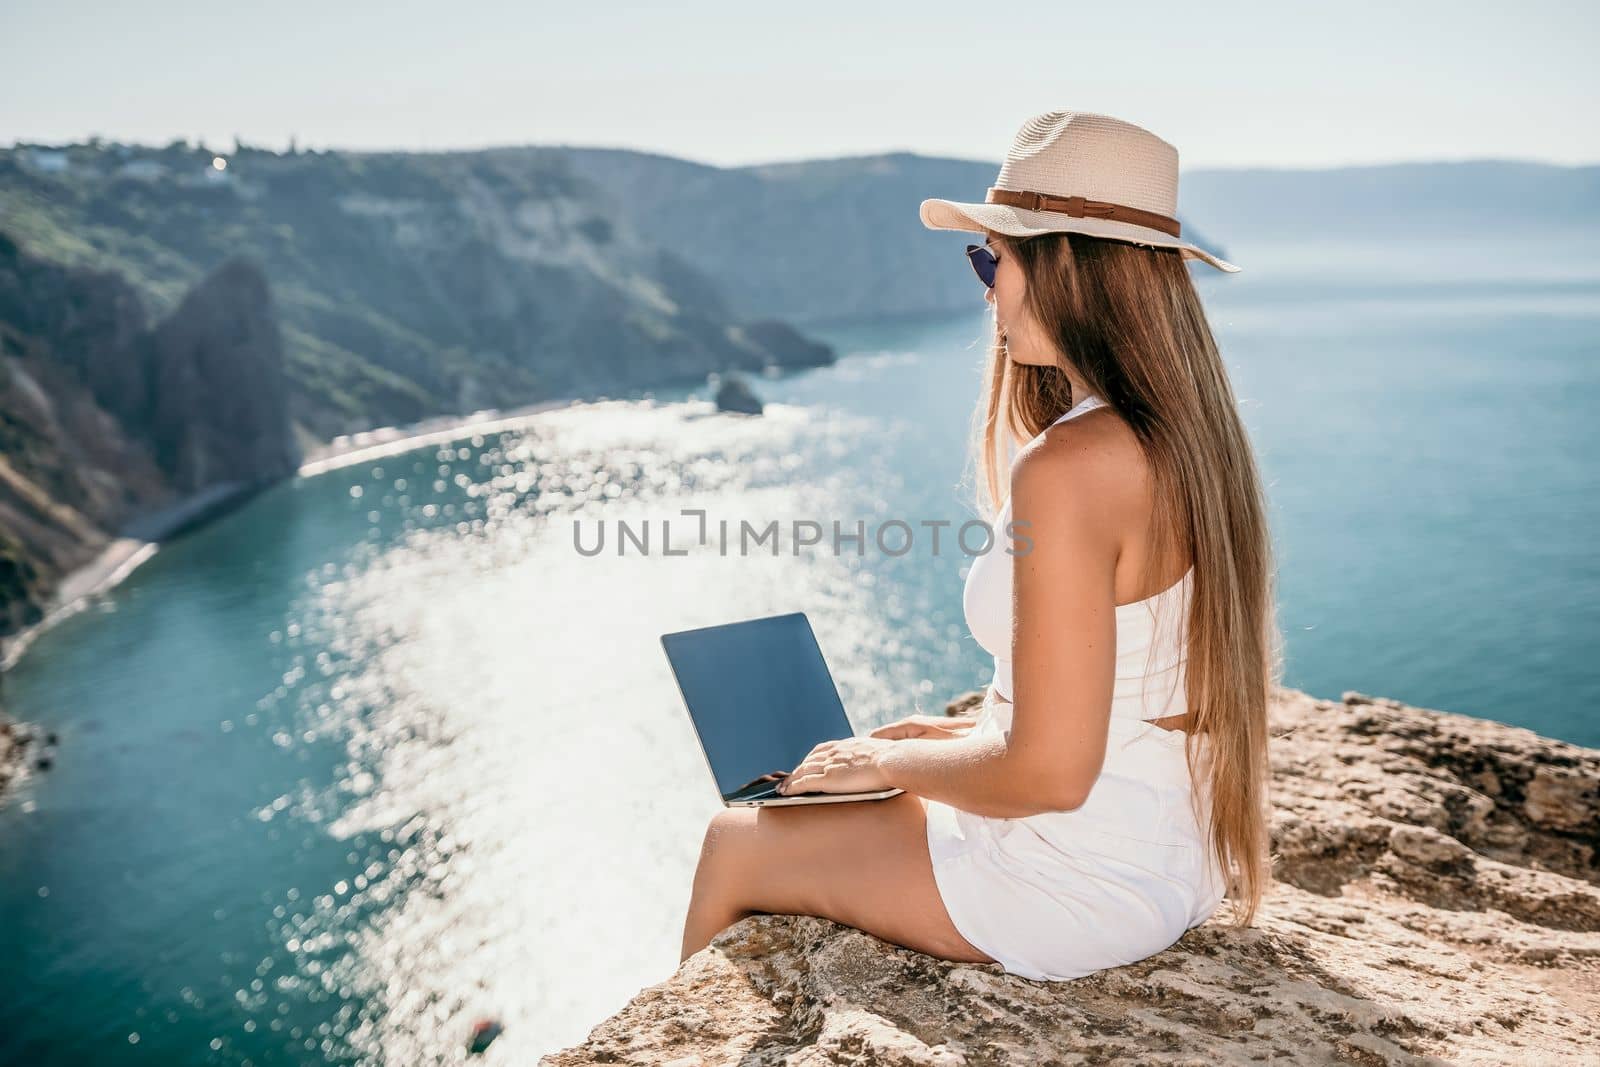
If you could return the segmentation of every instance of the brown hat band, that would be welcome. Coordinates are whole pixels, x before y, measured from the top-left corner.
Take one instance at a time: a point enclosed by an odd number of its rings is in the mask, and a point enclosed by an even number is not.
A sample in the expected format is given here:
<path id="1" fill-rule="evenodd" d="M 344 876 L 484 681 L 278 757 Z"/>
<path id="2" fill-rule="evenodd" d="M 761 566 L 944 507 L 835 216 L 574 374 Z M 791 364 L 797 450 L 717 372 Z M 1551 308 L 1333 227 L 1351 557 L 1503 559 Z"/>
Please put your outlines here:
<path id="1" fill-rule="evenodd" d="M 1153 212 L 1113 203 L 1086 199 L 1080 196 L 1063 197 L 1038 192 L 1007 190 L 991 187 L 987 190 L 985 202 L 1008 205 L 1030 210 L 1060 212 L 1076 218 L 1091 217 L 1109 219 L 1147 227 L 1166 233 L 1175 238 L 1180 236 L 1180 223 L 1175 219 Z"/>

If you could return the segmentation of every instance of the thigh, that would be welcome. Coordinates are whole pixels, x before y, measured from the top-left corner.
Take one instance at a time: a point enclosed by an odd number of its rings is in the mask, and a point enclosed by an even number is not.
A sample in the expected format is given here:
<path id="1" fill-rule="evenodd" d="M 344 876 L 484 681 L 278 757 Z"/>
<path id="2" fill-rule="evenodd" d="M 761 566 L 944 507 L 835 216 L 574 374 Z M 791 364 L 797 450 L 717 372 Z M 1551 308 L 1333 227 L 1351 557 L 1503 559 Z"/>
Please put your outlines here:
<path id="1" fill-rule="evenodd" d="M 708 850 L 718 868 L 719 880 L 744 909 L 775 914 L 804 914 L 831 919 L 889 941 L 939 958 L 972 962 L 994 962 L 967 941 L 951 923 L 937 889 L 927 845 L 925 802 L 919 795 L 901 793 L 884 800 L 750 808 L 729 808 L 717 814 L 707 835 Z"/>

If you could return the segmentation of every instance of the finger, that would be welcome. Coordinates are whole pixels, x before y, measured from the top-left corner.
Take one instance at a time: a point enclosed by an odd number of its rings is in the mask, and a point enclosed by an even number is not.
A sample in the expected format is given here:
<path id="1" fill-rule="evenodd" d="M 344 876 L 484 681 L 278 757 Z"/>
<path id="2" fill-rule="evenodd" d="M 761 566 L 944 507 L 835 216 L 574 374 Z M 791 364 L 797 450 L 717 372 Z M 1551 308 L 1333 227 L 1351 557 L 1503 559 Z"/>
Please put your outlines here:
<path id="1" fill-rule="evenodd" d="M 815 765 L 809 766 L 797 766 L 792 774 L 784 780 L 784 789 L 794 789 L 795 782 L 802 781 L 810 781 L 821 774 L 821 768 Z"/>

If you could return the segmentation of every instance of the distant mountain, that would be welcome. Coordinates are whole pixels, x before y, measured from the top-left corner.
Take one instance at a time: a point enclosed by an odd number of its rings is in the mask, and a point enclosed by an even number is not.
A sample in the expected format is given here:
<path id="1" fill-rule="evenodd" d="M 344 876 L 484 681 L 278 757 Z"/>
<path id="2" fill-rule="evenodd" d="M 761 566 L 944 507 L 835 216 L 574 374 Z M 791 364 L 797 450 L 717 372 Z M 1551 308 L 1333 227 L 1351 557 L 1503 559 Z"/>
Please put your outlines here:
<path id="1" fill-rule="evenodd" d="M 573 171 L 562 153 L 534 150 L 453 153 L 280 153 L 244 148 L 222 159 L 179 142 L 165 149 L 93 145 L 43 151 L 23 145 L 0 153 L 0 230 L 41 259 L 121 272 L 157 314 L 214 266 L 235 254 L 255 260 L 270 281 L 282 319 L 294 419 L 312 439 L 444 414 L 700 378 L 713 371 L 830 363 L 835 354 L 784 327 L 733 311 L 719 283 L 676 252 L 638 236 L 595 186 Z"/>
<path id="2" fill-rule="evenodd" d="M 921 200 L 932 197 L 979 203 L 998 173 L 999 162 L 955 160 L 900 153 L 740 168 L 716 168 L 658 155 L 611 149 L 567 148 L 574 170 L 605 189 L 639 234 L 684 256 L 692 265 L 717 279 L 730 301 L 747 313 L 777 316 L 802 326 L 831 319 L 940 314 L 976 306 L 973 278 L 957 258 L 969 235 L 926 230 L 916 213 Z M 1242 241 L 1350 236 L 1399 240 L 1498 234 L 1546 235 L 1600 227 L 1600 166 L 1572 167 L 1491 160 L 1350 167 L 1327 170 L 1184 170 L 1179 181 L 1179 217 L 1185 237 L 1229 259 L 1227 244 L 1208 237 L 1212 232 Z M 1199 278 L 1212 278 L 1211 267 L 1191 265 Z"/>
<path id="3" fill-rule="evenodd" d="M 1195 217 L 1223 232 L 1253 239 L 1344 236 L 1398 240 L 1520 233 L 1538 237 L 1600 229 L 1600 166 L 1564 166 L 1521 161 L 1479 160 L 1454 162 L 1408 163 L 1310 170 L 1252 168 L 1185 172 L 1180 180 L 1180 200 Z"/>
<path id="4" fill-rule="evenodd" d="M 731 302 L 749 313 L 775 316 L 802 325 L 826 320 L 940 314 L 978 306 L 975 277 L 958 257 L 971 235 L 928 230 L 917 215 L 921 200 L 932 197 L 979 203 L 998 173 L 999 163 L 945 159 L 902 153 L 735 168 L 716 168 L 670 157 L 623 150 L 567 148 L 573 169 L 606 190 L 632 227 L 652 242 L 673 250 L 718 281 Z M 1185 233 L 1199 234 L 1184 216 Z"/>

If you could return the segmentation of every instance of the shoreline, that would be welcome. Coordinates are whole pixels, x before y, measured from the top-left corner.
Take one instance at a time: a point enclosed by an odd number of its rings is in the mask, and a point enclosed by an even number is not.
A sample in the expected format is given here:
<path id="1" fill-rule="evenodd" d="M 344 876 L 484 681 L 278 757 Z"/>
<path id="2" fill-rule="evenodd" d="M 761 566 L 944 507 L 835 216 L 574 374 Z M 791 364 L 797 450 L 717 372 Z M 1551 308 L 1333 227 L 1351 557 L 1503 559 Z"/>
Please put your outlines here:
<path id="1" fill-rule="evenodd" d="M 131 521 L 93 559 L 63 576 L 41 620 L 0 640 L 0 672 L 11 670 L 37 638 L 90 604 L 93 598 L 112 590 L 160 550 L 161 543 L 221 516 L 275 482 L 262 484 L 232 482 L 219 484 Z M 571 397 L 523 406 L 506 412 L 488 408 L 465 416 L 436 416 L 403 426 L 389 426 L 336 437 L 307 456 L 290 478 L 306 478 L 433 444 L 443 444 L 479 434 L 518 429 L 547 411 L 592 401 Z"/>
<path id="2" fill-rule="evenodd" d="M 577 398 L 567 398 L 540 402 L 503 412 L 497 409 L 485 409 L 466 416 L 437 416 L 400 427 L 382 427 L 334 438 L 305 458 L 297 470 L 296 477 L 313 477 L 329 471 L 435 444 L 447 443 L 478 434 L 500 432 L 525 426 L 538 415 L 557 409 L 596 401 Z"/>
<path id="3" fill-rule="evenodd" d="M 93 559 L 64 575 L 40 621 L 0 640 L 0 671 L 11 669 L 37 637 L 86 606 L 93 597 L 115 587 L 159 549 L 160 543 L 224 513 L 263 487 L 251 483 L 223 482 L 130 521 L 119 535 L 113 537 Z"/>

